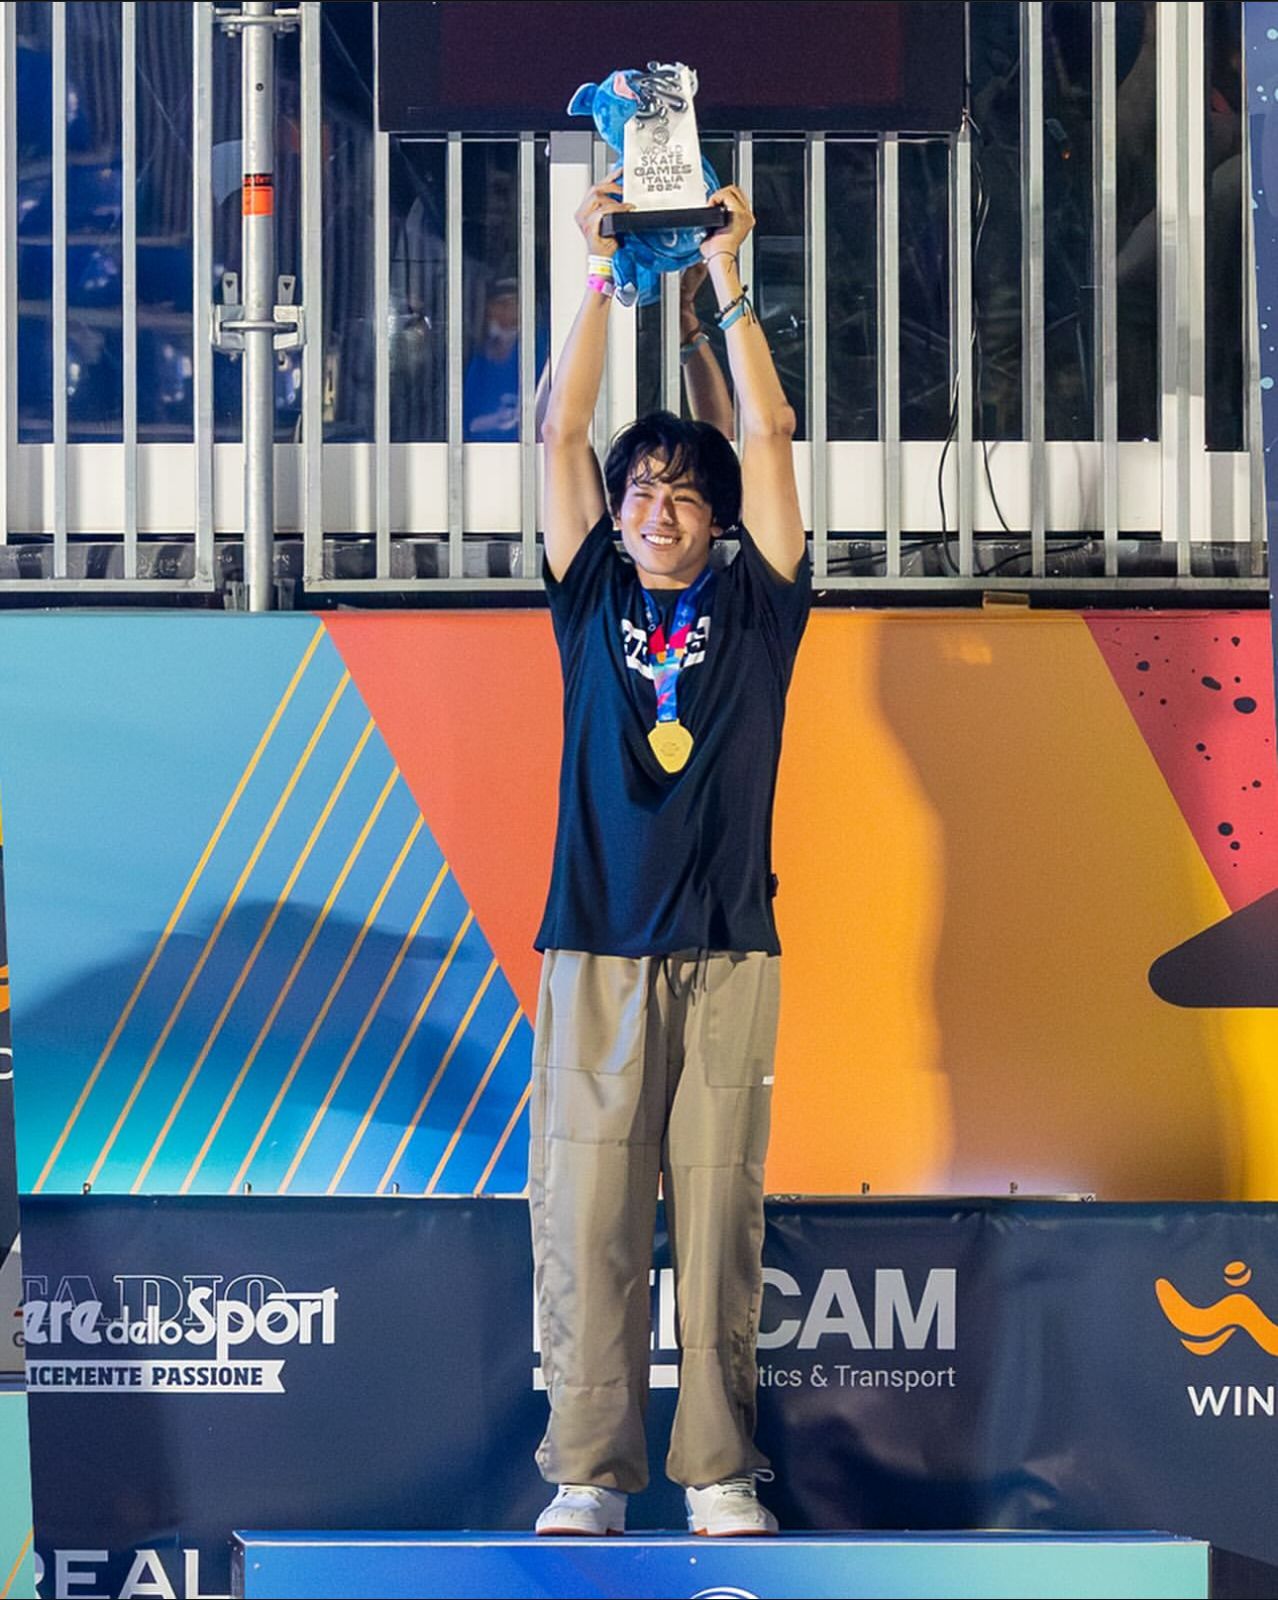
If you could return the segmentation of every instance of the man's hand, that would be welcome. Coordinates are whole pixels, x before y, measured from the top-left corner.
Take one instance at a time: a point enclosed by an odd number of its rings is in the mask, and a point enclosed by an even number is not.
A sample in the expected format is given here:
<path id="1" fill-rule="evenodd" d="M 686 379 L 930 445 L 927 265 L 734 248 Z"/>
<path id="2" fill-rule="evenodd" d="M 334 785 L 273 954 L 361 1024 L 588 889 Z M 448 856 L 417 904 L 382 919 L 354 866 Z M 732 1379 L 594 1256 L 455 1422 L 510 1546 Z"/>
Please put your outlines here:
<path id="1" fill-rule="evenodd" d="M 599 231 L 601 221 L 605 215 L 632 210 L 633 206 L 622 203 L 620 198 L 622 191 L 619 179 L 621 164 L 617 162 L 605 179 L 588 190 L 575 215 L 575 221 L 586 240 L 589 253 L 604 256 L 613 256 L 618 248 L 618 240 L 614 237 L 604 237 Z"/>
<path id="2" fill-rule="evenodd" d="M 754 228 L 756 219 L 742 190 L 735 185 L 729 185 L 717 191 L 707 199 L 707 205 L 724 206 L 730 213 L 729 224 L 708 235 L 699 248 L 703 259 L 708 263 L 715 257 L 722 254 L 730 255 L 736 258 L 745 239 Z"/>

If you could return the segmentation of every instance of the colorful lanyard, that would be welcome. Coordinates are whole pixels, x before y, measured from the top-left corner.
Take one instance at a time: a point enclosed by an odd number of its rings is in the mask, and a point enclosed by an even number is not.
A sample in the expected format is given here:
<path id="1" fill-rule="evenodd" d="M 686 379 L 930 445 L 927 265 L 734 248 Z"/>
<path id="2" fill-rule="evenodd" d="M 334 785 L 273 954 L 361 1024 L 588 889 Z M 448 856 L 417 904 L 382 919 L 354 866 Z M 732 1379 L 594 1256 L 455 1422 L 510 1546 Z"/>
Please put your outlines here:
<path id="1" fill-rule="evenodd" d="M 678 721 L 677 693 L 679 676 L 687 652 L 689 631 L 697 618 L 699 604 L 713 577 L 712 569 L 707 568 L 691 587 L 681 592 L 675 607 L 668 642 L 657 606 L 647 589 L 642 590 L 648 625 L 648 656 L 656 691 L 658 724 Z"/>

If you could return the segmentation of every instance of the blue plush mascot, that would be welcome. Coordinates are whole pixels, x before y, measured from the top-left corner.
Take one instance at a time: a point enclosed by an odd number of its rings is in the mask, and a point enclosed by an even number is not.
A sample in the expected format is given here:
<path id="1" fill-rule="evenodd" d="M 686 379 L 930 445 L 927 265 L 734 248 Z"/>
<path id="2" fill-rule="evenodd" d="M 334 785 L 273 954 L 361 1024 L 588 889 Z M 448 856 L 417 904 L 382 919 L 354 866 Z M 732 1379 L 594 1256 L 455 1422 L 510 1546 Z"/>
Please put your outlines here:
<path id="1" fill-rule="evenodd" d="M 569 114 L 590 115 L 600 136 L 620 155 L 623 149 L 625 124 L 636 115 L 644 119 L 664 117 L 667 104 L 678 112 L 686 108 L 677 88 L 678 78 L 670 69 L 654 62 L 644 72 L 636 69 L 619 70 L 598 84 L 588 83 L 579 86 L 567 108 Z M 701 260 L 699 248 L 707 233 L 703 228 L 687 228 L 662 232 L 625 234 L 612 261 L 617 300 L 624 305 L 648 305 L 660 300 L 660 274 L 685 269 Z M 707 198 L 721 187 L 715 170 L 703 156 L 702 169 Z"/>

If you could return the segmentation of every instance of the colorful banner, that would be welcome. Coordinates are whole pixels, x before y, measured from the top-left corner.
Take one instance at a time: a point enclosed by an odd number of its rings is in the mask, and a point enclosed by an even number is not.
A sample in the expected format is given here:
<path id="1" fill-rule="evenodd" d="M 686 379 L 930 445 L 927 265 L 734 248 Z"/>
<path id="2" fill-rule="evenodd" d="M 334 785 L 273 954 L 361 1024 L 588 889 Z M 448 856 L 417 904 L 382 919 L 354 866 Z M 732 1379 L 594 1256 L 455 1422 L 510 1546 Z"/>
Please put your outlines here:
<path id="1" fill-rule="evenodd" d="M 281 1534 L 268 1531 L 248 1536 L 233 1554 L 233 1590 L 251 1600 L 385 1600 L 389 1595 L 454 1600 L 543 1600 L 547 1596 L 588 1596 L 603 1600 L 665 1600 L 689 1594 L 693 1600 L 752 1600 L 758 1596 L 786 1596 L 790 1600 L 848 1600 L 849 1596 L 907 1597 L 911 1600 L 1027 1600 L 1208 1600 L 1210 1553 L 1206 1544 L 1158 1535 L 1032 1535 L 1012 1533 L 833 1535 L 802 1539 L 670 1537 L 578 1540 L 540 1538 L 531 1534 Z"/>
<path id="2" fill-rule="evenodd" d="M 527 1529 L 547 1496 L 531 1454 L 547 1417 L 534 1338 L 527 1206 L 516 1200 L 33 1197 L 27 1216 L 26 1332 L 38 1552 L 45 1594 L 226 1594 L 231 1529 Z M 1214 1594 L 1271 1593 L 1277 1572 L 1278 1216 L 1273 1207 L 984 1202 L 770 1202 L 760 1337 L 759 1439 L 776 1472 L 762 1492 L 788 1529 L 1158 1530 L 1209 1540 L 1218 1550 Z M 680 1528 L 683 1502 L 661 1468 L 679 1380 L 671 1276 L 660 1232 L 652 1298 L 651 1487 L 630 1506 L 633 1528 Z"/>
<path id="3" fill-rule="evenodd" d="M 23 1189 L 49 1192 L 304 1193 L 513 1193 L 524 1187 L 527 1090 L 538 959 L 532 947 L 550 868 L 560 736 L 558 669 L 547 615 L 535 612 L 243 616 L 11 614 L 0 633 L 1 753 Z M 818 611 L 794 675 L 778 796 L 775 852 L 785 964 L 770 1189 L 797 1193 L 1092 1192 L 1104 1198 L 1263 1199 L 1278 1189 L 1278 997 L 1267 952 L 1278 935 L 1278 777 L 1268 619 L 1261 613 L 893 614 Z"/>

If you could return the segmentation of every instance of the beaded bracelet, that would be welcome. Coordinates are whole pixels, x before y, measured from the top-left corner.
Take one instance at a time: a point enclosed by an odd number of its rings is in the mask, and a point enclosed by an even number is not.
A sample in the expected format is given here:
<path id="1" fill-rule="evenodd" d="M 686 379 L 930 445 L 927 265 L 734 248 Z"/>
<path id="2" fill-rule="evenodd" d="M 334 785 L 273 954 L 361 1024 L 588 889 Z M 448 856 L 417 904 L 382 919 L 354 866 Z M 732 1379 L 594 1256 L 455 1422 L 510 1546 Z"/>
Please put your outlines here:
<path id="1" fill-rule="evenodd" d="M 743 316 L 752 311 L 748 296 L 748 286 L 744 286 L 739 295 L 715 313 L 715 319 L 720 330 L 724 331 Z"/>

